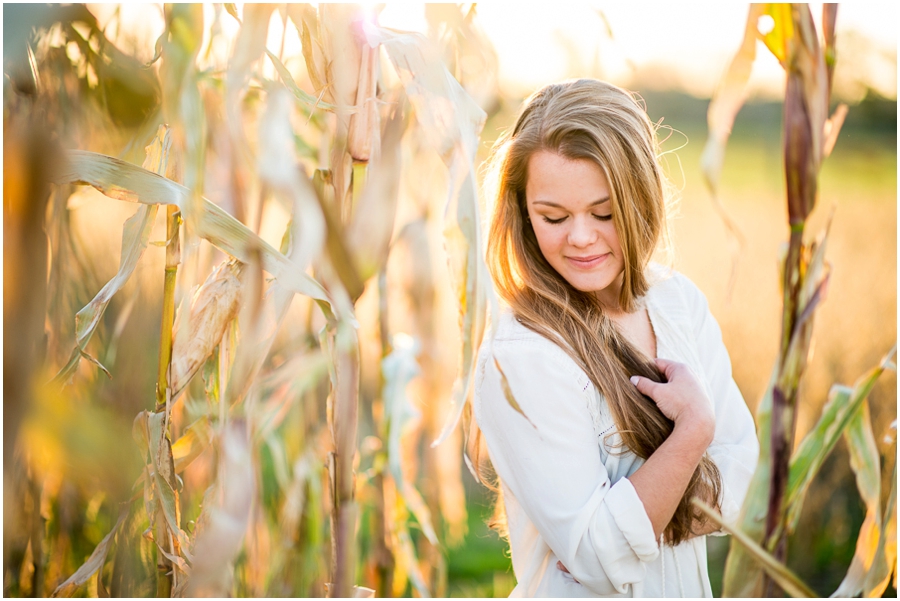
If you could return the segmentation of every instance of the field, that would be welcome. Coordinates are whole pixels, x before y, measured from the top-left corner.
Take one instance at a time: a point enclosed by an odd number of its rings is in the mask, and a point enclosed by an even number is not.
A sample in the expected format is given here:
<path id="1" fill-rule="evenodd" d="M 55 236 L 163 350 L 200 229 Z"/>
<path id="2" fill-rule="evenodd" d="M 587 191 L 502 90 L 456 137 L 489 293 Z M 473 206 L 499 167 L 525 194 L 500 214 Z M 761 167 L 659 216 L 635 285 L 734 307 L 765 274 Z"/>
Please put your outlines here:
<path id="1" fill-rule="evenodd" d="M 46 18 L 59 20 L 7 74 L 4 96 L 4 596 L 96 595 L 324 596 L 327 592 L 412 596 L 506 596 L 515 584 L 505 544 L 486 525 L 494 498 L 464 466 L 462 426 L 447 430 L 443 444 L 431 446 L 453 419 L 454 381 L 468 369 L 459 363 L 475 336 L 485 283 L 466 289 L 466 278 L 477 273 L 476 236 L 464 217 L 480 202 L 458 176 L 470 161 L 477 173 L 498 133 L 512 124 L 522 100 L 477 75 L 496 67 L 491 49 L 462 7 L 440 5 L 428 18 L 444 55 L 416 66 L 436 81 L 452 71 L 480 104 L 465 118 L 462 95 L 407 86 L 402 68 L 341 53 L 340 31 L 352 31 L 350 9 L 228 5 L 171 7 L 159 64 L 147 68 L 152 48 L 140 47 L 140 59 L 120 53 L 79 4 Z M 704 290 L 730 352 L 735 380 L 752 410 L 760 404 L 777 357 L 782 309 L 778 267 L 788 239 L 780 102 L 751 102 L 739 113 L 727 151 L 718 197 L 741 232 L 729 234 L 699 174 L 709 100 L 638 86 L 652 120 L 661 122 L 662 159 L 679 198 L 671 220 L 672 264 Z M 834 383 L 851 384 L 897 344 L 897 102 L 871 95 L 851 108 L 835 150 L 822 167 L 818 203 L 806 229 L 808 239 L 831 223 L 826 259 L 832 270 L 825 300 L 816 314 L 812 356 L 801 386 L 796 441 L 813 427 Z M 815 478 L 787 554 L 787 565 L 820 594 L 835 590 L 846 572 L 866 513 L 842 439 Z M 869 394 L 874 436 L 890 477 L 896 433 L 896 374 L 889 370 Z M 163 199 L 75 172 L 73 156 L 86 165 L 125 165 L 141 182 L 170 180 Z M 305 47 L 306 56 L 264 53 L 267 26 L 313 37 L 330 62 Z M 221 285 L 216 328 L 204 326 L 190 302 Z M 709 540 L 712 589 L 720 595 L 728 537 Z M 94 322 L 74 317 L 109 282 L 122 280 Z M 198 52 L 201 44 L 226 47 L 227 28 L 248 33 L 230 52 Z M 337 65 L 352 70 L 354 92 L 341 104 Z M 476 147 L 465 137 L 483 108 L 488 119 Z M 121 278 L 120 254 L 141 246 L 133 271 Z M 176 366 L 194 357 L 191 382 L 175 387 Z M 376 28 L 388 56 L 392 33 Z M 149 221 L 137 232 L 135 210 Z M 195 357 L 184 349 L 206 344 Z"/>

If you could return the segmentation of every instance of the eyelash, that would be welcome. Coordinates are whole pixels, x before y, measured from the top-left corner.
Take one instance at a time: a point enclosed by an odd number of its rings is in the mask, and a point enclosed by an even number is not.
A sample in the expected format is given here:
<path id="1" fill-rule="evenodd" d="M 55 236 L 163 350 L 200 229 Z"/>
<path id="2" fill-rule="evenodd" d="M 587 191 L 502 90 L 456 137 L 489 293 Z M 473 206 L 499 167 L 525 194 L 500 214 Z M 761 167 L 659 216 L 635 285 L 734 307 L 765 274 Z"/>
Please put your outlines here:
<path id="1" fill-rule="evenodd" d="M 567 218 L 565 217 L 555 220 L 547 217 L 543 216 L 544 221 L 549 224 L 556 225 L 561 223 Z M 604 216 L 597 215 L 593 215 L 597 220 L 602 221 L 608 221 L 612 219 L 612 214 Z"/>

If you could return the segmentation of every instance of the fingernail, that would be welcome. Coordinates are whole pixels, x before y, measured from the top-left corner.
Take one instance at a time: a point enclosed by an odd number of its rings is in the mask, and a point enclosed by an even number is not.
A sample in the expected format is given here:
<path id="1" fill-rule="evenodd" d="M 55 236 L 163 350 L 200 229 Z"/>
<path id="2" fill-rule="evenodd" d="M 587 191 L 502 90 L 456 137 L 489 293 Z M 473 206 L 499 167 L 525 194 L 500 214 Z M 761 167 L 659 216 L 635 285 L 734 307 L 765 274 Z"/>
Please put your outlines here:
<path id="1" fill-rule="evenodd" d="M 632 376 L 630 379 L 631 383 L 636 386 L 637 386 L 639 379 L 639 377 L 637 376 Z"/>

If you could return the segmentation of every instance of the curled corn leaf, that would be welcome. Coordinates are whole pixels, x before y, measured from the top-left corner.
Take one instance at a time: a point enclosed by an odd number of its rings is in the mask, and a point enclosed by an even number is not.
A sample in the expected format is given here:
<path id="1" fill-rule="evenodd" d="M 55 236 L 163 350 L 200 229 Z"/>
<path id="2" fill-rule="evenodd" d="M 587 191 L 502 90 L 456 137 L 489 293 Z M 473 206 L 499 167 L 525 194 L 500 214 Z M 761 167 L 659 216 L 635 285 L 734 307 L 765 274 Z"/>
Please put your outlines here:
<path id="1" fill-rule="evenodd" d="M 230 260 L 217 267 L 197 291 L 191 304 L 188 336 L 176 336 L 169 379 L 173 399 L 177 398 L 219 343 L 228 325 L 237 314 L 241 295 L 241 275 L 243 264 L 235 260 Z"/>
<path id="2" fill-rule="evenodd" d="M 158 205 L 151 204 L 140 207 L 136 213 L 125 222 L 123 229 L 120 265 L 116 274 L 97 294 L 89 303 L 76 314 L 76 347 L 67 363 L 53 379 L 58 382 L 63 382 L 69 378 L 77 366 L 83 355 L 104 370 L 106 370 L 97 360 L 87 355 L 85 348 L 93 335 L 111 299 L 129 279 L 148 245 L 150 233 L 158 210 Z M 146 157 L 142 168 L 157 174 L 165 174 L 169 167 L 169 153 L 171 146 L 171 134 L 167 127 L 160 125 L 156 137 L 146 148 Z"/>
<path id="3" fill-rule="evenodd" d="M 145 204 L 177 204 L 184 211 L 191 198 L 191 192 L 180 184 L 159 175 L 106 155 L 85 151 L 72 150 L 67 152 L 67 163 L 53 178 L 54 183 L 82 183 L 90 185 L 112 198 Z M 200 236 L 230 255 L 246 263 L 250 261 L 255 248 L 262 254 L 263 268 L 277 278 L 285 288 L 321 301 L 330 302 L 328 295 L 320 284 L 298 269 L 292 262 L 227 212 L 204 197 L 199 215 L 184 215 L 187 226 Z"/>

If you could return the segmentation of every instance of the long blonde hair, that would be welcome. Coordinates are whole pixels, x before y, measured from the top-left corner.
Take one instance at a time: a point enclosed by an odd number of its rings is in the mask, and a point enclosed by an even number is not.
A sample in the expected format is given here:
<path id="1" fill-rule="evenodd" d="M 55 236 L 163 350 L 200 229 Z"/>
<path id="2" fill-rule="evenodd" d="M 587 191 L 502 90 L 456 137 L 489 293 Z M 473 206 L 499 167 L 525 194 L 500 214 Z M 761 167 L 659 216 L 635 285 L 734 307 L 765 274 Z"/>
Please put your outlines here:
<path id="1" fill-rule="evenodd" d="M 513 129 L 504 134 L 493 147 L 490 167 L 496 189 L 485 256 L 498 293 L 524 325 L 559 345 L 579 364 L 605 399 L 625 447 L 645 460 L 669 437 L 675 424 L 665 417 L 654 402 L 640 393 L 628 380 L 633 374 L 665 382 L 657 367 L 619 332 L 593 293 L 576 290 L 552 268 L 542 254 L 527 215 L 525 196 L 529 160 L 534 153 L 547 149 L 571 160 L 588 159 L 600 167 L 609 181 L 612 216 L 624 257 L 624 277 L 618 304 L 623 311 L 634 312 L 649 288 L 647 268 L 665 223 L 665 179 L 659 164 L 656 129 L 632 95 L 613 85 L 596 80 L 582 79 L 545 86 L 526 101 Z M 703 456 L 664 535 L 668 544 L 678 544 L 691 536 L 693 529 L 704 522 L 704 517 L 689 502 L 693 496 L 718 505 L 721 478 L 717 468 L 708 456 Z M 505 519 L 495 514 L 495 523 L 503 531 Z"/>

